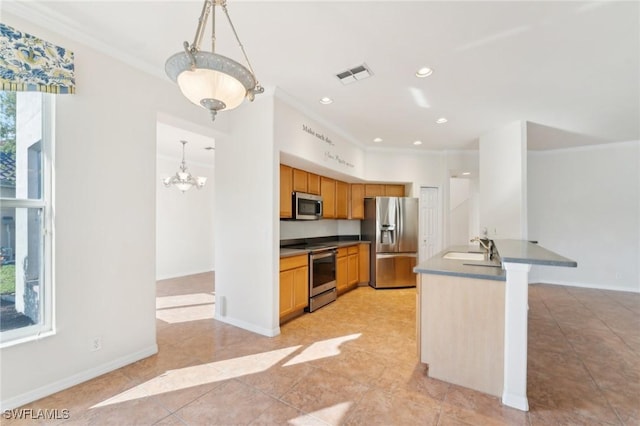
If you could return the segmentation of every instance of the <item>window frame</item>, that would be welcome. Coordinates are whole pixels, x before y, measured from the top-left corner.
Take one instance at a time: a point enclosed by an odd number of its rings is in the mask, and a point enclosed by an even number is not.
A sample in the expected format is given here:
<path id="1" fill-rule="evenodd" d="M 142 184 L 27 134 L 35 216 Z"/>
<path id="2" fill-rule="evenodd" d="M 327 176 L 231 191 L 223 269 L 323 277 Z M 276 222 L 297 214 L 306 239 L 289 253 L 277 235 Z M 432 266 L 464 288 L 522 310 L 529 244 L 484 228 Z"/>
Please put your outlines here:
<path id="1" fill-rule="evenodd" d="M 42 93 L 42 107 L 41 111 L 42 121 L 42 199 L 34 199 L 0 198 L 3 207 L 16 208 L 33 208 L 42 209 L 41 228 L 40 234 L 42 245 L 42 263 L 41 267 L 42 281 L 42 289 L 39 309 L 41 317 L 39 323 L 28 326 L 0 332 L 0 348 L 8 347 L 50 336 L 56 334 L 55 319 L 54 266 L 54 220 L 54 170 L 55 110 L 54 95 Z"/>

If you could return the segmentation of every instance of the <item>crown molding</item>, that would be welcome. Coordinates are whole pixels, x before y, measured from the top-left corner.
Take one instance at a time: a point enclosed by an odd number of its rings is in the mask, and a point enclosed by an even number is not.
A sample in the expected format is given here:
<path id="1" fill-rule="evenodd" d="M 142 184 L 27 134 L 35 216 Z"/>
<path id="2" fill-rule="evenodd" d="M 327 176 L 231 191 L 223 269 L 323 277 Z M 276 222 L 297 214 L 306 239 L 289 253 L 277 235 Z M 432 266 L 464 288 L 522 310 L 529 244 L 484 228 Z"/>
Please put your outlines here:
<path id="1" fill-rule="evenodd" d="M 2 3 L 2 12 L 10 14 L 41 27 L 68 39 L 79 43 L 108 56 L 116 59 L 141 71 L 154 76 L 165 79 L 167 78 L 162 71 L 152 65 L 103 42 L 90 35 L 90 29 L 86 27 L 58 12 L 54 8 L 47 6 L 41 2 L 27 1 L 4 0 Z"/>

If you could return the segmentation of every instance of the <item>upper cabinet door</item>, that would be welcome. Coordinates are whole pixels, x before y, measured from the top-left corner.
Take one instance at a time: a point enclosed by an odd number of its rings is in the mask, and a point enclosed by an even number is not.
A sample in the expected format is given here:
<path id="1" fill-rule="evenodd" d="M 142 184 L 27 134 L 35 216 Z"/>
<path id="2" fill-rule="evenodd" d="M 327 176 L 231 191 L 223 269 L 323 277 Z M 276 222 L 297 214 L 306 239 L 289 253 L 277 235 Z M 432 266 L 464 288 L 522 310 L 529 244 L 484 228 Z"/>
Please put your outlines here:
<path id="1" fill-rule="evenodd" d="M 345 182 L 340 181 L 336 181 L 336 219 L 348 219 L 349 201 L 349 185 Z"/>
<path id="2" fill-rule="evenodd" d="M 335 181 L 336 180 L 322 176 L 320 177 L 321 185 L 321 195 L 323 199 L 323 218 L 336 218 L 336 200 L 335 202 L 336 194 L 335 196 L 336 186 Z"/>
<path id="3" fill-rule="evenodd" d="M 297 169 L 293 169 L 293 191 L 306 193 L 308 192 L 307 177 L 308 173 L 305 171 Z"/>
<path id="4" fill-rule="evenodd" d="M 308 172 L 307 177 L 307 181 L 308 193 L 316 195 L 320 195 L 321 191 L 320 190 L 320 176 L 316 174 Z"/>
<path id="5" fill-rule="evenodd" d="M 385 193 L 384 184 L 365 184 L 365 197 L 370 197 L 385 196 Z"/>
<path id="6" fill-rule="evenodd" d="M 292 218 L 292 193 L 293 189 L 292 172 L 292 168 L 288 166 L 280 164 L 280 218 Z"/>
<path id="7" fill-rule="evenodd" d="M 350 217 L 352 219 L 364 219 L 364 199 L 365 195 L 364 190 L 364 184 L 351 184 L 350 186 L 351 198 L 350 202 L 351 206 Z"/>
<path id="8" fill-rule="evenodd" d="M 405 186 L 401 184 L 388 184 L 384 185 L 385 196 L 389 196 L 404 197 L 405 195 Z"/>

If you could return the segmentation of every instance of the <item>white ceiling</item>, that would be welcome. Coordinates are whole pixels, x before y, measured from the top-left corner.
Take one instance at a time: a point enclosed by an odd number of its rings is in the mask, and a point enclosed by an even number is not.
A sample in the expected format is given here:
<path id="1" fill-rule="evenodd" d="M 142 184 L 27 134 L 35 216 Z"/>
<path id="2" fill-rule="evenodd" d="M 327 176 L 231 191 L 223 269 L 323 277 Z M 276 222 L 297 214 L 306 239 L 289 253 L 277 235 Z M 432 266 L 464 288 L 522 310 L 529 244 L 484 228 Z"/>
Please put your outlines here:
<path id="1" fill-rule="evenodd" d="M 431 150 L 476 148 L 478 136 L 516 120 L 526 120 L 536 124 L 529 148 L 544 149 L 640 139 L 640 2 L 583 2 L 381 1 L 258 1 L 228 0 L 229 12 L 262 86 L 278 87 L 311 111 L 337 126 L 363 146 Z M 202 1 L 42 2 L 13 2 L 5 0 L 1 8 L 81 40 L 164 79 L 164 60 L 182 49 L 182 41 L 192 41 Z M 240 52 L 218 8 L 217 52 L 242 62 Z M 349 85 L 342 85 L 334 74 L 364 63 L 371 68 L 374 77 Z M 424 65 L 435 69 L 432 77 L 417 79 L 414 72 Z M 335 99 L 332 105 L 322 105 L 317 101 L 325 95 Z M 440 126 L 434 121 L 443 115 L 450 121 Z M 209 114 L 194 106 L 193 114 Z M 411 143 L 416 140 L 424 142 L 419 148 Z M 374 144 L 375 136 L 385 140 Z"/>

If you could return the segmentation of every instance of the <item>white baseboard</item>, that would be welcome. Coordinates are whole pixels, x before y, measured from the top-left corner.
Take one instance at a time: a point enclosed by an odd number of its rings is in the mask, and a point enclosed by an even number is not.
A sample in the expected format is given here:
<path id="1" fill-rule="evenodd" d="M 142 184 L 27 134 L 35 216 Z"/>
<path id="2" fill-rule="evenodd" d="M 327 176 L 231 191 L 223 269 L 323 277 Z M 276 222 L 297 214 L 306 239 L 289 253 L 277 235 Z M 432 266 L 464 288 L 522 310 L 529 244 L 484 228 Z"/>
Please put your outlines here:
<path id="1" fill-rule="evenodd" d="M 560 281 L 540 280 L 535 282 L 531 282 L 528 284 L 544 284 L 565 286 L 594 289 L 603 290 L 619 291 L 636 293 L 640 293 L 640 288 L 633 289 L 628 287 L 606 286 L 595 284 L 578 283 L 574 282 Z"/>
<path id="2" fill-rule="evenodd" d="M 502 399 L 502 403 L 507 406 L 523 411 L 529 411 L 528 399 L 525 394 L 525 396 L 509 394 L 510 393 L 503 393 Z"/>
<path id="3" fill-rule="evenodd" d="M 221 316 L 216 312 L 213 319 L 250 331 L 262 335 L 269 337 L 273 337 L 280 334 L 280 330 L 279 326 L 275 328 L 271 329 L 263 328 L 247 322 L 226 316 Z"/>
<path id="4" fill-rule="evenodd" d="M 155 354 L 159 351 L 156 343 L 153 345 L 144 349 L 119 358 L 98 366 L 73 375 L 22 394 L 0 401 L 0 412 L 17 408 L 21 406 L 32 402 L 102 375 Z"/>

